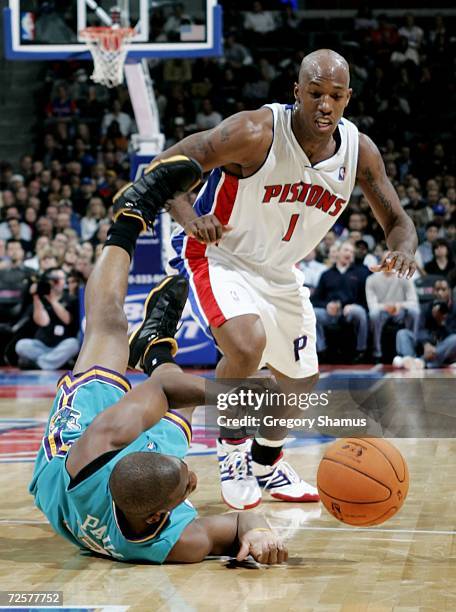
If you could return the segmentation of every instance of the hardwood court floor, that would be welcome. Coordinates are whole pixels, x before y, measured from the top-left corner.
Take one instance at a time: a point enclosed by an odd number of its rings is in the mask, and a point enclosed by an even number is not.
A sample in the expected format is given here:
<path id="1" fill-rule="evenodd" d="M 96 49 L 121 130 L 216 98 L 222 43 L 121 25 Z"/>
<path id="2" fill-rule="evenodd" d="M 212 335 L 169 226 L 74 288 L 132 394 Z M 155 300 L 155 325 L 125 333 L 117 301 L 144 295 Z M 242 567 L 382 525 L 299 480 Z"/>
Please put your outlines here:
<path id="1" fill-rule="evenodd" d="M 401 513 L 378 528 L 355 529 L 337 522 L 318 504 L 288 504 L 266 501 L 259 508 L 287 540 L 291 557 L 287 566 L 259 568 L 252 564 L 231 568 L 228 559 L 210 559 L 201 564 L 188 566 L 134 566 L 85 556 L 53 533 L 26 491 L 33 465 L 30 439 L 37 441 L 40 428 L 32 425 L 47 416 L 49 399 L 26 397 L 0 399 L 0 526 L 0 590 L 63 590 L 65 606 L 76 605 L 85 608 L 120 606 L 119 610 L 141 610 L 158 612 L 273 611 L 373 612 L 456 611 L 456 441 L 451 439 L 427 440 L 398 440 L 394 442 L 406 457 L 410 472 L 410 493 Z M 202 515 L 226 511 L 219 497 L 215 456 L 190 456 L 188 462 L 199 475 L 199 487 L 191 499 Z M 319 461 L 326 444 L 316 443 L 289 449 L 287 458 L 313 483 Z M 7 425 L 20 418 L 32 420 L 22 422 L 24 433 Z M 7 444 L 12 451 L 9 460 L 4 448 Z"/>

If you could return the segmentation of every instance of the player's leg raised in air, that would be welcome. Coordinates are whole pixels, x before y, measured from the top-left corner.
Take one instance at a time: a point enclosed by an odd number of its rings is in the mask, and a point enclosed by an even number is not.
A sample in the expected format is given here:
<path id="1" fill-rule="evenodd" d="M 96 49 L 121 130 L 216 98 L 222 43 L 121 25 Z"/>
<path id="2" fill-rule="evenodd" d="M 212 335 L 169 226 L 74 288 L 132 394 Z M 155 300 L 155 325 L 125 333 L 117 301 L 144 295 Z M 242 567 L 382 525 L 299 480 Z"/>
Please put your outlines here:
<path id="1" fill-rule="evenodd" d="M 85 294 L 86 326 L 84 342 L 74 369 L 74 374 L 79 374 L 95 364 L 118 371 L 125 372 L 128 360 L 127 324 L 123 311 L 123 306 L 128 284 L 128 271 L 138 235 L 152 225 L 157 214 L 170 198 L 178 192 L 191 190 L 201 179 L 201 169 L 197 163 L 182 156 L 176 156 L 158 164 L 152 163 L 144 176 L 134 184 L 128 184 L 114 198 L 114 222 L 105 245 L 118 247 L 114 249 L 104 248 L 100 262 L 91 275 Z"/>
<path id="2" fill-rule="evenodd" d="M 150 293 L 145 310 L 144 321 L 128 345 L 126 320 L 123 311 L 130 260 L 140 230 L 152 225 L 155 214 L 174 193 L 165 179 L 174 180 L 174 191 L 184 191 L 199 178 L 200 170 L 191 160 L 167 160 L 164 174 L 159 167 L 151 170 L 147 180 L 127 188 L 115 202 L 115 219 L 104 250 L 89 280 L 86 291 L 86 331 L 84 343 L 74 371 L 61 380 L 37 460 L 30 489 L 38 506 L 48 518 L 55 531 L 77 546 L 120 561 L 147 561 L 152 563 L 201 561 L 207 554 L 236 554 L 241 561 L 250 553 L 260 562 L 277 563 L 286 559 L 286 549 L 262 518 L 234 515 L 199 518 L 187 497 L 196 487 L 196 476 L 183 461 L 190 441 L 191 427 L 182 414 L 170 409 L 203 403 L 205 395 L 205 380 L 183 373 L 172 359 L 176 348 L 174 333 L 187 296 L 187 281 L 179 277 L 169 277 Z M 131 364 L 139 364 L 151 378 L 132 389 L 123 375 L 129 360 Z M 180 182 L 182 172 L 189 174 L 192 181 Z M 161 199 L 148 191 L 154 189 L 164 194 Z M 144 197 L 134 199 L 143 188 Z"/>

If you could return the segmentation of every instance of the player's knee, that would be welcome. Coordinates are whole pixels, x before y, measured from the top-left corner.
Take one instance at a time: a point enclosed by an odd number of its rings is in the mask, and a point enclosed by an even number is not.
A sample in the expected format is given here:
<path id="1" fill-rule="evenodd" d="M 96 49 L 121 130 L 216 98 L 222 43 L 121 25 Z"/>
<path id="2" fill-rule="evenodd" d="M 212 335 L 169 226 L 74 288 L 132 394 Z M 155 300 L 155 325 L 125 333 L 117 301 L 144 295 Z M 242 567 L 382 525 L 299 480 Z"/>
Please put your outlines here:
<path id="1" fill-rule="evenodd" d="M 284 381 L 280 381 L 280 385 L 284 388 L 286 392 L 291 394 L 298 395 L 304 393 L 308 393 L 312 391 L 315 386 L 318 382 L 319 378 L 319 372 L 317 372 L 309 377 L 298 379 L 287 379 L 286 384 Z"/>
<path id="2" fill-rule="evenodd" d="M 122 334 L 126 334 L 128 331 L 128 323 L 123 309 L 123 305 L 113 300 L 113 301 L 106 303 L 103 308 L 88 314 L 86 325 L 88 332 L 93 327 L 98 333 L 103 332 L 111 335 Z"/>
<path id="3" fill-rule="evenodd" d="M 308 386 L 310 390 L 314 388 L 317 383 L 318 383 L 320 374 L 318 373 L 320 372 L 316 372 L 316 373 L 309 377 L 305 379 L 307 382 L 307 386 Z"/>
<path id="4" fill-rule="evenodd" d="M 260 363 L 266 344 L 266 338 L 264 334 L 258 333 L 245 338 L 245 339 L 239 338 L 225 355 L 229 360 L 234 362 L 241 368 L 246 371 L 255 371 Z"/>

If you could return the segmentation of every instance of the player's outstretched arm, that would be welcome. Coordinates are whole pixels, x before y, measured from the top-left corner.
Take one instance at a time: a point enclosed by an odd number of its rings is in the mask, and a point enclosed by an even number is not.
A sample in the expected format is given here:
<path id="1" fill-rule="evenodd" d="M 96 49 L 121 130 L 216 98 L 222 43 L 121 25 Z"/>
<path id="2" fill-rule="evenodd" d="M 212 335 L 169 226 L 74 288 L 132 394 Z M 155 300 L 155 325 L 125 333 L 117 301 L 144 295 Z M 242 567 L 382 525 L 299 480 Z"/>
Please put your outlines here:
<path id="1" fill-rule="evenodd" d="M 413 222 L 403 210 L 396 192 L 386 173 L 381 155 L 377 147 L 367 135 L 359 134 L 359 151 L 357 175 L 358 182 L 367 198 L 376 218 L 384 230 L 389 251 L 379 266 L 372 267 L 372 271 L 389 270 L 395 270 L 400 277 L 412 277 L 416 269 L 414 255 L 417 245 L 417 235 Z"/>
<path id="2" fill-rule="evenodd" d="M 190 523 L 183 532 L 180 538 L 167 557 L 167 562 L 186 563 L 200 562 L 209 555 L 226 555 L 235 556 L 238 561 L 244 560 L 248 555 L 252 555 L 258 562 L 265 564 L 275 564 L 285 562 L 288 557 L 288 552 L 282 540 L 267 524 L 261 515 L 249 513 L 232 513 L 228 514 L 199 518 Z"/>
<path id="3" fill-rule="evenodd" d="M 174 408 L 193 406 L 204 403 L 206 382 L 203 378 L 183 373 L 179 368 L 173 365 L 164 364 L 158 368 L 155 374 L 151 378 L 132 389 L 122 399 L 99 414 L 70 449 L 66 464 L 69 475 L 73 478 L 89 463 L 106 452 L 123 448 L 135 440 L 140 434 L 153 426 L 165 415 L 171 403 Z"/>

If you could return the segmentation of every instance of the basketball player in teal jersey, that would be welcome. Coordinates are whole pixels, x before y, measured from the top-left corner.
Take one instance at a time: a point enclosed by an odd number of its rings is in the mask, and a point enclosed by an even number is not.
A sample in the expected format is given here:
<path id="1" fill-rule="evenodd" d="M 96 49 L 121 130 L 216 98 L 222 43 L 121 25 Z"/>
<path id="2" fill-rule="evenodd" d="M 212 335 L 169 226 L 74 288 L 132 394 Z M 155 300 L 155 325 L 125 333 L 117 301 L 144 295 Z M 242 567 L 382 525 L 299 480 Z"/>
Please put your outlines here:
<path id="1" fill-rule="evenodd" d="M 187 281 L 180 276 L 168 277 L 148 295 L 143 322 L 128 344 L 126 319 L 123 310 L 131 258 L 139 232 L 152 225 L 157 212 L 175 193 L 190 190 L 201 179 L 201 167 L 182 155 L 152 165 L 143 179 L 127 187 L 114 201 L 115 217 L 104 250 L 91 275 L 86 290 L 86 331 L 83 345 L 73 371 L 61 379 L 37 459 L 30 490 L 38 507 L 46 515 L 55 531 L 77 546 L 120 561 L 173 562 L 197 562 L 209 555 L 236 555 L 239 561 L 251 554 L 259 562 L 271 564 L 285 562 L 288 551 L 260 516 L 236 513 L 200 518 L 187 498 L 196 486 L 196 476 L 183 461 L 190 441 L 191 428 L 188 422 L 192 409 L 178 411 L 180 407 L 205 403 L 205 379 L 184 374 L 172 359 L 177 347 L 174 335 L 188 292 Z M 133 389 L 124 375 L 128 363 L 133 366 L 140 365 L 151 378 Z"/>

